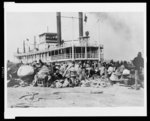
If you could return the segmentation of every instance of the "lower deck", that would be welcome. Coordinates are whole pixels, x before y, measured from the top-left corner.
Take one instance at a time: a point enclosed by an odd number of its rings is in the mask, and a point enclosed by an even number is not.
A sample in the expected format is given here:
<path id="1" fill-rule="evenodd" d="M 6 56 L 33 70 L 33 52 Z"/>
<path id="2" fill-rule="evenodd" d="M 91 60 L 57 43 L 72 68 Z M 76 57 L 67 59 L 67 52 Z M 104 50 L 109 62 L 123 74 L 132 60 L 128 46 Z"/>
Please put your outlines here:
<path id="1" fill-rule="evenodd" d="M 77 46 L 79 47 L 73 46 L 74 47 L 69 46 L 71 47 L 62 48 L 58 49 L 50 50 L 39 52 L 30 53 L 26 54 L 22 54 L 15 56 L 24 63 L 30 63 L 36 60 L 37 62 L 39 59 L 42 60 L 44 62 L 51 62 L 60 61 L 77 60 L 100 60 L 102 61 L 104 57 L 103 56 L 103 51 L 99 46 L 95 47 L 90 46 L 92 47 L 87 46 L 89 47 Z"/>

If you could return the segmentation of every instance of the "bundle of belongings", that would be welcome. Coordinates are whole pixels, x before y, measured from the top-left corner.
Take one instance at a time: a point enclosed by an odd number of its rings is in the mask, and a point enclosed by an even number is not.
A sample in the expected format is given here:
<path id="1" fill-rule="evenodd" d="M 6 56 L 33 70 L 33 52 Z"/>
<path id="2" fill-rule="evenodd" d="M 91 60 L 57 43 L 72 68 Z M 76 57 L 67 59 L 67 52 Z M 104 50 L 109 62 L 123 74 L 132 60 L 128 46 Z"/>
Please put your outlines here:
<path id="1" fill-rule="evenodd" d="M 109 79 L 111 80 L 112 84 L 117 83 L 120 81 L 120 77 L 122 76 L 122 72 L 118 69 L 117 69 L 113 71 L 112 72 Z"/>
<path id="2" fill-rule="evenodd" d="M 23 77 L 30 76 L 28 75 L 33 75 L 34 74 L 34 70 L 32 66 L 26 65 L 22 65 L 18 70 L 17 75 L 22 78 Z"/>
<path id="3" fill-rule="evenodd" d="M 128 83 L 131 77 L 130 70 L 123 68 L 125 69 L 122 69 L 118 68 L 118 70 L 117 68 L 115 72 L 114 70 L 111 74 L 110 78 L 109 79 L 111 80 L 112 84 L 117 83 L 125 83 L 123 84 L 128 85 Z"/>
<path id="4" fill-rule="evenodd" d="M 21 64 L 17 64 L 10 62 L 8 62 L 7 67 L 7 79 L 10 80 L 14 78 L 16 78 L 14 79 L 18 78 L 17 74 L 18 68 L 19 68 Z"/>
<path id="5" fill-rule="evenodd" d="M 131 84 L 131 79 L 135 77 L 132 77 L 130 70 L 126 69 L 123 64 L 122 66 L 121 66 L 115 70 L 110 72 L 112 73 L 111 74 L 109 78 L 111 80 L 112 84 L 117 83 L 122 83 L 127 86 L 127 85 Z M 113 70 L 112 68 L 111 70 Z"/>
<path id="6" fill-rule="evenodd" d="M 65 79 L 62 79 L 56 80 L 52 83 L 50 87 L 53 88 L 58 88 L 71 87 L 71 84 L 70 79 L 69 81 L 66 77 Z"/>
<path id="7" fill-rule="evenodd" d="M 33 86 L 44 86 L 44 87 L 48 86 L 49 82 L 47 82 L 51 79 L 50 72 L 49 68 L 47 66 L 43 65 L 39 70 L 34 77 L 33 84 Z"/>
<path id="8" fill-rule="evenodd" d="M 22 81 L 19 79 L 12 79 L 7 82 L 7 87 L 19 87 L 21 85 Z"/>
<path id="9" fill-rule="evenodd" d="M 93 87 L 97 88 L 102 87 L 106 87 L 110 86 L 110 83 L 107 78 L 103 77 L 99 78 L 101 79 L 93 79 L 95 80 L 91 79 L 83 80 L 81 82 L 81 87 Z"/>
<path id="10" fill-rule="evenodd" d="M 55 88 L 53 87 L 59 88 L 68 87 L 72 87 L 79 86 L 81 84 L 79 80 L 81 80 L 85 77 L 84 76 L 82 73 L 81 68 L 80 69 L 78 64 L 74 64 L 70 63 L 71 64 L 65 65 L 65 64 L 60 67 L 55 73 L 56 73 L 61 76 L 58 77 L 60 78 L 56 78 L 56 80 L 52 83 L 50 87 L 51 87 Z"/>
<path id="11" fill-rule="evenodd" d="M 90 87 L 92 83 L 92 81 L 90 80 L 82 80 L 81 83 L 81 87 Z"/>
<path id="12" fill-rule="evenodd" d="M 28 65 L 21 65 L 20 63 L 18 64 L 13 64 L 13 65 L 9 67 L 7 73 L 8 71 L 8 76 L 9 82 L 7 84 L 8 87 L 14 87 L 23 86 L 21 87 L 27 86 L 32 83 L 32 82 L 34 75 L 34 68 L 32 66 Z"/>
<path id="13" fill-rule="evenodd" d="M 34 68 L 32 66 L 28 65 L 21 65 L 17 72 L 17 74 L 21 81 L 21 84 L 19 85 L 24 86 L 29 86 L 31 84 L 34 77 Z"/>
<path id="14" fill-rule="evenodd" d="M 72 62 L 67 64 L 63 63 L 57 63 L 59 64 L 53 63 L 48 64 L 41 61 L 38 63 L 34 62 L 30 65 L 24 65 L 24 64 L 9 66 L 8 71 L 8 80 L 12 80 L 12 77 L 15 77 L 15 81 L 12 82 L 18 83 L 18 85 L 28 85 L 32 84 L 34 86 L 39 86 L 55 88 L 73 87 L 77 86 L 86 87 L 106 87 L 112 85 L 112 81 L 114 83 L 120 83 L 122 82 L 126 84 L 126 85 L 130 82 L 131 78 L 134 78 L 134 72 L 133 72 L 129 70 L 123 65 L 117 66 L 119 67 L 112 65 L 114 64 L 108 64 L 108 66 L 104 64 L 103 64 L 99 67 L 97 64 L 93 65 L 89 63 L 85 64 L 83 62 L 83 66 L 81 63 Z M 8 86 L 12 85 L 10 82 Z"/>
<path id="15" fill-rule="evenodd" d="M 121 79 L 124 83 L 126 86 L 127 86 L 131 77 L 130 74 L 130 70 L 126 69 L 124 69 L 122 75 Z"/>

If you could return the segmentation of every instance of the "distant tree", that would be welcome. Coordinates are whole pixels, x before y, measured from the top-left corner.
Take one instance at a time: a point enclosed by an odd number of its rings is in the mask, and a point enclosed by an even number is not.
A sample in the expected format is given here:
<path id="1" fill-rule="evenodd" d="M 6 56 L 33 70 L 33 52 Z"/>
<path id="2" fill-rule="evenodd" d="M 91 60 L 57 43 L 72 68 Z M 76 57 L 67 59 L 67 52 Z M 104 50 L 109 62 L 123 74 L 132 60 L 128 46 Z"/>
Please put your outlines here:
<path id="1" fill-rule="evenodd" d="M 121 60 L 120 64 L 123 65 L 125 63 Z"/>
<path id="2" fill-rule="evenodd" d="M 119 67 L 120 65 L 119 61 L 116 62 L 116 67 Z"/>
<path id="3" fill-rule="evenodd" d="M 127 61 L 124 61 L 123 64 L 125 67 L 125 68 L 129 68 L 128 67 Z"/>
<path id="4" fill-rule="evenodd" d="M 114 63 L 113 59 L 109 62 L 113 64 Z"/>

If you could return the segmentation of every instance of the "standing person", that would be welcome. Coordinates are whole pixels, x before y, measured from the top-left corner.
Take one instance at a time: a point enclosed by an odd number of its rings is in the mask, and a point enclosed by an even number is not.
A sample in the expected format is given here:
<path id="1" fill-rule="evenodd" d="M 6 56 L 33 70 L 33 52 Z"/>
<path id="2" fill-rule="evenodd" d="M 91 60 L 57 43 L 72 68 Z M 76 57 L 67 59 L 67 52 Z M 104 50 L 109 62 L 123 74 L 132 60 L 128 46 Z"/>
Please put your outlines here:
<path id="1" fill-rule="evenodd" d="M 140 51 L 137 56 L 138 57 L 135 57 L 133 61 L 132 60 L 134 67 L 135 65 L 135 88 L 136 90 L 140 88 L 138 88 L 138 83 L 143 87 L 142 81 L 140 80 L 140 76 L 144 67 L 144 58 L 143 60 L 142 55 Z"/>
<path id="2" fill-rule="evenodd" d="M 100 72 L 100 77 L 104 76 L 105 74 L 105 69 L 104 64 L 103 62 L 99 68 Z"/>
<path id="3" fill-rule="evenodd" d="M 70 82 L 69 86 L 72 87 L 73 87 L 76 79 L 76 72 L 75 67 L 75 63 L 73 60 L 72 63 L 68 65 L 68 66 L 64 72 L 63 75 L 63 77 L 68 78 L 66 79 Z"/>
<path id="4" fill-rule="evenodd" d="M 90 71 L 89 79 L 91 76 L 92 78 L 93 80 L 94 78 L 95 71 L 94 68 L 94 64 L 92 64 Z"/>
<path id="5" fill-rule="evenodd" d="M 90 76 L 90 71 L 91 69 L 90 64 L 91 63 L 87 62 L 85 68 L 85 70 L 88 76 Z"/>
<path id="6" fill-rule="evenodd" d="M 72 86 L 73 87 L 77 85 L 77 80 L 76 79 L 77 75 L 77 71 L 75 67 L 75 62 L 73 60 L 71 67 L 69 69 L 70 73 L 70 77 Z"/>
<path id="7" fill-rule="evenodd" d="M 113 64 L 109 64 L 107 72 L 107 76 L 112 86 L 113 84 L 113 83 L 111 79 L 110 78 L 113 72 L 114 72 L 114 68 Z"/>

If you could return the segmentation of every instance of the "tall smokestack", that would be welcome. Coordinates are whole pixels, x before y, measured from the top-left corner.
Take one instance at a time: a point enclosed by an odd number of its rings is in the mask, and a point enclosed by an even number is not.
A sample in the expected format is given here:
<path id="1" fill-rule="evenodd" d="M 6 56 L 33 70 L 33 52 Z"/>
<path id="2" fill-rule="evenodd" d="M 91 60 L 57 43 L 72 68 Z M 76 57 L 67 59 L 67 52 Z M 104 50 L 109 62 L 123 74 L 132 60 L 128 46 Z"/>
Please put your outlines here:
<path id="1" fill-rule="evenodd" d="M 61 43 L 61 13 L 59 12 L 57 12 L 57 39 L 59 46 Z"/>
<path id="2" fill-rule="evenodd" d="M 79 12 L 79 37 L 83 36 L 83 13 L 81 12 Z"/>

